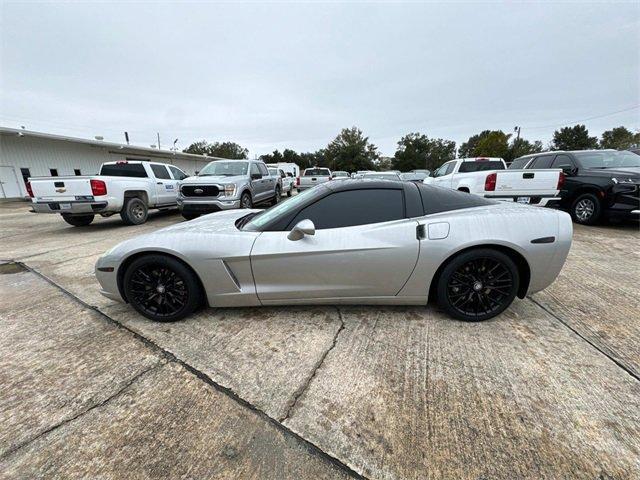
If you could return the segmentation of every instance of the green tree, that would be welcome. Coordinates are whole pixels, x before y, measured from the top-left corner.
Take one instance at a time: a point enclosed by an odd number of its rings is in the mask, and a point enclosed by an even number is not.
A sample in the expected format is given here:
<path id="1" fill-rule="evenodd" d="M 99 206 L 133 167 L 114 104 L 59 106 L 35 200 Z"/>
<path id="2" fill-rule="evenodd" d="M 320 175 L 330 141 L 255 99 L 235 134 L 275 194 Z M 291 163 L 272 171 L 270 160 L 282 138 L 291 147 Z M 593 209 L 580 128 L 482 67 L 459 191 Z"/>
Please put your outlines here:
<path id="1" fill-rule="evenodd" d="M 442 163 L 455 158 L 455 142 L 449 140 L 439 139 L 429 139 L 426 135 L 415 132 L 405 135 L 398 142 L 398 147 L 394 155 L 393 168 L 404 172 L 416 169 L 425 169 L 433 170 L 440 166 Z"/>
<path id="2" fill-rule="evenodd" d="M 378 160 L 374 162 L 375 168 L 376 170 L 381 171 L 387 171 L 392 169 L 393 167 L 393 158 L 389 157 L 379 157 L 379 159 Z"/>
<path id="3" fill-rule="evenodd" d="M 597 137 L 590 137 L 587 128 L 583 125 L 578 124 L 572 127 L 565 127 L 555 131 L 553 135 L 553 139 L 551 143 L 551 150 L 577 150 L 594 149 L 598 148 L 598 142 Z"/>
<path id="4" fill-rule="evenodd" d="M 230 159 L 246 159 L 248 155 L 249 151 L 245 148 L 234 142 L 222 142 L 208 143 L 205 139 L 192 144 L 183 151 L 186 153 L 190 153 Z"/>
<path id="5" fill-rule="evenodd" d="M 259 159 L 266 163 L 276 163 L 283 162 L 283 154 L 279 152 L 279 150 L 275 149 L 272 153 L 268 154 L 264 154 L 259 157 Z"/>
<path id="6" fill-rule="evenodd" d="M 543 148 L 543 145 L 541 141 L 535 141 L 532 143 L 525 139 L 522 138 L 518 139 L 514 139 L 512 144 L 510 153 L 509 158 L 505 158 L 506 162 L 520 157 L 529 154 L 542 152 Z"/>
<path id="7" fill-rule="evenodd" d="M 345 128 L 341 132 L 333 141 L 329 143 L 324 152 L 324 161 L 332 170 L 343 170 L 351 172 L 359 170 L 370 170 L 374 168 L 374 161 L 379 157 L 376 146 L 369 142 L 368 137 L 363 136 L 362 131 L 355 127 Z"/>
<path id="8" fill-rule="evenodd" d="M 622 126 L 603 132 L 600 142 L 600 147 L 604 149 L 612 149 L 623 150 L 636 147 L 640 147 L 640 132 L 634 133 Z"/>

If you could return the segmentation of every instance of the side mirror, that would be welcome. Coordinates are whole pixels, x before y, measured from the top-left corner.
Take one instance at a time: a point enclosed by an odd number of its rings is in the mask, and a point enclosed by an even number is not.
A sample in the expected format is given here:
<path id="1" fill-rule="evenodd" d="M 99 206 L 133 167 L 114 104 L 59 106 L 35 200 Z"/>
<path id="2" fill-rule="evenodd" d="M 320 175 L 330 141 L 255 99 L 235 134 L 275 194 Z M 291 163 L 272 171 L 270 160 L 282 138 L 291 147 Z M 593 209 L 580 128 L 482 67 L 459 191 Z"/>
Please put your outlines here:
<path id="1" fill-rule="evenodd" d="M 254 180 L 260 179 L 262 178 L 262 174 L 258 173 L 252 173 L 251 175 L 251 179 Z"/>
<path id="2" fill-rule="evenodd" d="M 307 219 L 304 219 L 297 223 L 289 233 L 286 237 L 290 240 L 295 241 L 302 239 L 306 235 L 315 235 L 315 227 L 312 221 Z"/>

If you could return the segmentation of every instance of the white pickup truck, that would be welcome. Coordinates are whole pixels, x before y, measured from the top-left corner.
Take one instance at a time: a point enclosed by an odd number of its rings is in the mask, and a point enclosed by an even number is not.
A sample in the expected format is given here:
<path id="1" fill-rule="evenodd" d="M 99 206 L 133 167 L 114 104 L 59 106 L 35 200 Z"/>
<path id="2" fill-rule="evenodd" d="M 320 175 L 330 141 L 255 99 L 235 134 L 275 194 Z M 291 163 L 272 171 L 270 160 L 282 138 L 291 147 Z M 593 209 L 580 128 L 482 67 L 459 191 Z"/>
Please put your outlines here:
<path id="1" fill-rule="evenodd" d="M 302 190 L 313 187 L 319 184 L 324 183 L 332 179 L 332 173 L 330 169 L 321 167 L 314 167 L 305 169 L 303 173 L 299 179 L 298 190 Z"/>
<path id="2" fill-rule="evenodd" d="M 183 171 L 172 165 L 142 161 L 119 161 L 103 163 L 99 175 L 87 176 L 31 177 L 27 184 L 27 189 L 32 201 L 32 211 L 36 213 L 58 213 L 68 223 L 74 226 L 87 226 L 92 222 L 96 214 L 106 217 L 119 213 L 124 223 L 131 225 L 137 225 L 146 222 L 149 208 L 163 209 L 177 206 L 178 182 L 188 176 Z"/>
<path id="3" fill-rule="evenodd" d="M 436 185 L 503 201 L 512 201 L 539 206 L 545 206 L 550 202 L 559 200 L 559 192 L 564 181 L 564 175 L 561 169 L 529 170 L 519 170 L 507 169 L 505 162 L 500 158 L 479 157 L 458 159 L 447 162 L 423 180 L 423 183 Z"/>

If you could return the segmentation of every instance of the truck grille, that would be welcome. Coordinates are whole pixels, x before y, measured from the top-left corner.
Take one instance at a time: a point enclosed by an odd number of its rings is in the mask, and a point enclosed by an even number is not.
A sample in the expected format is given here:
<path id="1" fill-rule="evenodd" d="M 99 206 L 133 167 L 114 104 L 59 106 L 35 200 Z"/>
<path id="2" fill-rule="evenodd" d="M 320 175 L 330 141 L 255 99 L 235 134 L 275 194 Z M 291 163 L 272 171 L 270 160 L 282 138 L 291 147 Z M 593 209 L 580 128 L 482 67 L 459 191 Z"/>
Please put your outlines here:
<path id="1" fill-rule="evenodd" d="M 181 188 L 182 195 L 186 197 L 217 197 L 220 192 L 219 187 L 214 185 L 205 185 L 201 186 L 195 185 L 183 185 Z"/>

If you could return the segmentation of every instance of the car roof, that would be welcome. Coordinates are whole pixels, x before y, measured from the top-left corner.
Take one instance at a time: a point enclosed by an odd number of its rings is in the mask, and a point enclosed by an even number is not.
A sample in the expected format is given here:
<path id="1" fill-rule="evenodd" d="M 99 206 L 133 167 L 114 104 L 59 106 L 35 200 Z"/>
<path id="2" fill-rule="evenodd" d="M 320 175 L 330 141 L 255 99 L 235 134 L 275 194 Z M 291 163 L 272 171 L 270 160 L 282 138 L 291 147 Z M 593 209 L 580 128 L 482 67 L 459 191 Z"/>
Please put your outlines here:
<path id="1" fill-rule="evenodd" d="M 566 151 L 562 150 L 550 151 L 546 151 L 534 153 L 529 154 L 518 157 L 517 159 L 546 155 L 557 154 L 564 154 L 569 153 L 573 154 L 578 153 L 587 153 L 610 152 L 614 152 L 618 150 L 612 149 L 589 149 L 587 150 L 574 150 Z"/>
<path id="2" fill-rule="evenodd" d="M 371 178 L 350 179 L 333 182 L 327 182 L 320 185 L 325 186 L 333 191 L 337 191 L 361 189 L 382 188 L 403 188 L 406 182 L 400 180 L 378 179 L 369 177 Z"/>

